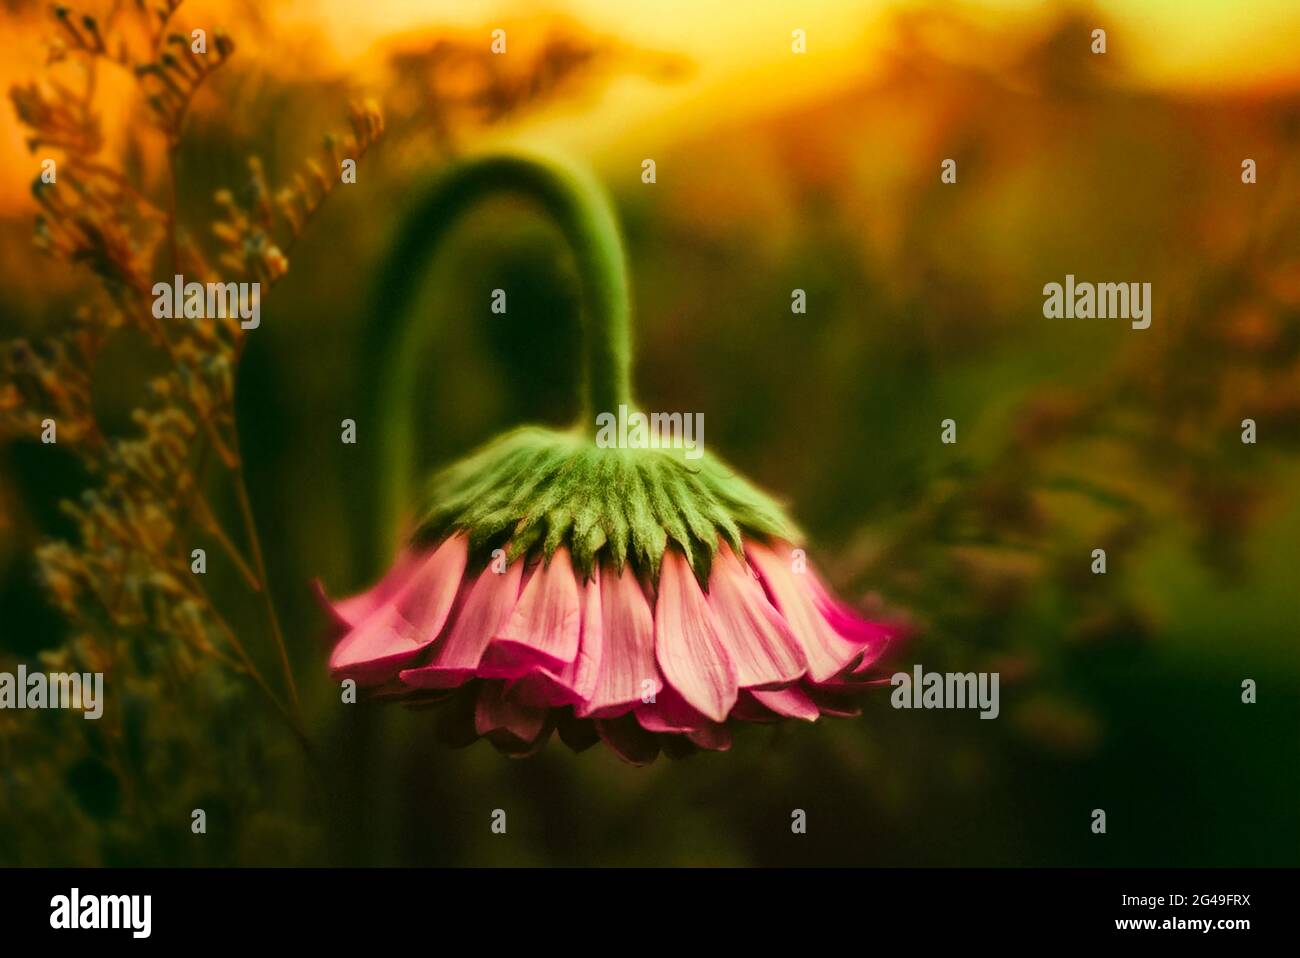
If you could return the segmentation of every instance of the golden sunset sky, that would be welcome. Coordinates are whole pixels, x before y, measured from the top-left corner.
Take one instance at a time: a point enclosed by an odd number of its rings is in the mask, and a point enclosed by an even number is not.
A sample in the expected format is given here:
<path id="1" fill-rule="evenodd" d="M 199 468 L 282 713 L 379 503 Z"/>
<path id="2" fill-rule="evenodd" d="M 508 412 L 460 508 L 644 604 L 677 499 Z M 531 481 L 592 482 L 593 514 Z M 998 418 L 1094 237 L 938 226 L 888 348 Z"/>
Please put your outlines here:
<path id="1" fill-rule="evenodd" d="M 648 50 L 683 55 L 695 65 L 687 83 L 657 84 L 635 75 L 616 77 L 597 99 L 567 112 L 555 111 L 506 136 L 535 137 L 597 156 L 629 139 L 649 149 L 711 122 L 779 109 L 869 75 L 891 39 L 885 25 L 894 11 L 915 5 L 884 0 L 634 0 L 365 0 L 284 0 L 256 7 L 272 28 L 253 40 L 236 4 L 226 0 L 188 0 L 176 17 L 180 25 L 208 22 L 227 27 L 238 43 L 237 57 L 300 71 L 310 62 L 355 79 L 360 87 L 377 80 L 383 52 L 392 44 L 443 27 L 483 31 L 485 44 L 494 25 L 523 29 L 554 14 L 571 18 L 589 31 Z M 1294 0 L 1101 0 L 1092 7 L 1098 25 L 1108 29 L 1111 54 L 1122 59 L 1129 76 L 1152 87 L 1192 91 L 1269 90 L 1300 87 L 1300 5 Z M 1007 33 L 1031 35 L 1064 9 L 1061 4 L 1011 0 L 942 4 L 978 25 L 978 34 L 954 39 L 954 55 L 976 62 L 996 62 L 1005 52 L 988 39 Z M 40 38 L 52 29 L 20 9 L 18 13 L 0 13 L 4 36 L 0 72 L 5 87 L 39 73 L 43 60 Z M 8 102 L 0 111 L 0 153 L 6 169 L 35 168 Z M 11 215 L 27 205 L 27 175 L 17 175 L 0 182 L 0 212 Z M 795 57 L 789 49 L 792 29 L 806 30 L 808 55 Z"/>

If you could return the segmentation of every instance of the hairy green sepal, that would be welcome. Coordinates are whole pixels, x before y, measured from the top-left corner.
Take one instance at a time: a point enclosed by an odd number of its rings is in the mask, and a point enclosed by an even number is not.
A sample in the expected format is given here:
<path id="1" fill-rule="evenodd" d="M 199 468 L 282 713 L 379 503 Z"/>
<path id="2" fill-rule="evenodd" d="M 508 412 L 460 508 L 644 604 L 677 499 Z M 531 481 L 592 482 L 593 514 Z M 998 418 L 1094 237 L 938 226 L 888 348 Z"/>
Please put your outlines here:
<path id="1" fill-rule="evenodd" d="M 688 460 L 681 449 L 602 448 L 579 430 L 566 432 L 525 426 L 502 435 L 466 458 L 436 473 L 427 485 L 423 513 L 413 538 L 418 544 L 430 544 L 458 531 L 466 535 L 477 552 L 503 547 L 510 561 L 522 556 L 550 558 L 561 545 L 569 551 L 576 570 L 586 577 L 602 558 L 621 570 L 627 563 L 654 582 L 657 578 L 665 549 L 673 542 L 686 554 L 699 580 L 706 582 L 713 557 L 723 541 L 740 555 L 744 537 L 797 539 L 798 532 L 776 503 L 719 460 L 708 455 Z"/>

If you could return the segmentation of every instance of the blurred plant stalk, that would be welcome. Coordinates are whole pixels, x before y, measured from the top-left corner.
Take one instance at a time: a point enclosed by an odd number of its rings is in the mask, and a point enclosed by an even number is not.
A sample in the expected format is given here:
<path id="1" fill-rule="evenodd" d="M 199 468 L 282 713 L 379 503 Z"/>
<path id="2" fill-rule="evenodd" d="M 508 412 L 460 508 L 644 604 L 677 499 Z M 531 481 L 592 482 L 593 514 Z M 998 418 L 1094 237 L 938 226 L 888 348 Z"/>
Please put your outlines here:
<path id="1" fill-rule="evenodd" d="M 287 251 L 340 181 L 345 160 L 354 167 L 383 132 L 383 120 L 374 104 L 352 104 L 348 137 L 326 136 L 320 159 L 310 157 L 288 185 L 273 194 L 257 158 L 249 160 L 249 180 L 237 193 L 223 190 L 215 197 L 223 217 L 210 226 L 221 247 L 215 268 L 190 239 L 178 217 L 177 155 L 189 106 L 208 76 L 233 54 L 234 44 L 218 31 L 208 47 L 206 31 L 178 32 L 172 22 L 182 0 L 168 0 L 160 7 L 115 5 L 105 24 L 62 5 L 51 10 L 57 34 L 50 46 L 50 66 L 66 63 L 80 73 L 83 85 L 75 90 L 53 75 L 10 91 L 20 120 L 30 129 L 29 149 L 59 151 L 62 159 L 46 161 L 32 191 L 41 207 L 36 226 L 36 245 L 71 266 L 87 267 L 98 280 L 99 296 L 79 310 L 70 328 L 40 343 L 13 342 L 0 355 L 6 385 L 0 395 L 0 430 L 8 437 L 34 437 L 47 421 L 99 485 L 86 490 L 79 505 L 64 504 L 79 530 L 79 542 L 49 541 L 37 550 L 41 575 L 59 610 L 79 629 L 83 654 L 103 653 L 110 664 L 125 665 L 124 636 L 139 634 L 179 639 L 178 675 L 194 674 L 196 659 L 209 658 L 250 679 L 311 754 L 287 644 L 269 587 L 268 570 L 247 486 L 234 405 L 237 371 L 248 338 L 238 321 L 185 317 L 163 322 L 151 309 L 151 278 L 162 259 L 173 274 L 218 281 L 219 271 L 271 287 L 289 271 Z M 160 204 L 103 154 L 104 144 L 96 81 L 101 63 L 127 71 L 154 125 L 165 139 L 165 198 Z M 140 438 L 112 438 L 101 433 L 92 404 L 96 359 L 111 330 L 133 326 L 166 355 L 170 370 L 148 383 L 154 404 L 133 411 Z M 185 559 L 191 525 L 215 542 L 260 602 L 282 675 L 276 690 Z M 225 528 L 204 487 L 214 454 L 237 501 L 242 545 Z M 143 52 L 133 53 L 130 38 L 144 35 Z"/>

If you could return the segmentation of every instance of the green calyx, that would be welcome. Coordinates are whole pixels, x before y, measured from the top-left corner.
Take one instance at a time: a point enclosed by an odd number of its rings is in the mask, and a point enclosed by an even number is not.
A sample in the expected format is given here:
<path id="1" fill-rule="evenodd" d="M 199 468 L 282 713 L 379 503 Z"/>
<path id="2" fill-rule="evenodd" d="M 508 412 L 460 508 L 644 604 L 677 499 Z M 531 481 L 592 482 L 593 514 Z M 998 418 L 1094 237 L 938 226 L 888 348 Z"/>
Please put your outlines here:
<path id="1" fill-rule="evenodd" d="M 510 562 L 522 556 L 550 559 L 558 548 L 566 547 L 578 573 L 587 577 L 602 558 L 621 570 L 627 563 L 656 582 L 665 549 L 674 544 L 684 552 L 701 582 L 706 582 L 714 555 L 724 542 L 741 555 L 743 537 L 796 539 L 798 533 L 777 504 L 716 458 L 686 459 L 680 449 L 602 448 L 580 430 L 565 432 L 525 426 L 502 435 L 463 460 L 437 473 L 427 485 L 424 510 L 414 536 L 416 543 L 429 544 L 457 532 L 465 534 L 477 553 L 503 547 Z"/>

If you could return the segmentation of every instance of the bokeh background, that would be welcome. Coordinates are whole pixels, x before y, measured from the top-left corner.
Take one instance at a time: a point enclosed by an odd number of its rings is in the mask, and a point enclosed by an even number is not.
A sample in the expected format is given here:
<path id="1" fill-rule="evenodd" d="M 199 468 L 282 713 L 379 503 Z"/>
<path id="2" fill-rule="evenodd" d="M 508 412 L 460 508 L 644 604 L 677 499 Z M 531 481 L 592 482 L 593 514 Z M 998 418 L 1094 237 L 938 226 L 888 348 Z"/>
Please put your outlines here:
<path id="1" fill-rule="evenodd" d="M 386 130 L 361 161 L 357 184 L 333 191 L 295 243 L 240 357 L 235 403 L 246 482 L 312 752 L 229 658 L 213 619 L 188 636 L 157 610 L 137 622 L 78 612 L 93 599 L 50 580 L 48 557 L 89 562 L 100 547 L 60 504 L 113 481 L 83 463 L 75 437 L 47 447 L 25 425 L 49 397 L 7 366 L 0 468 L 0 666 L 108 668 L 106 714 L 97 724 L 70 712 L 0 712 L 0 864 L 462 864 L 1297 865 L 1300 854 L 1300 65 L 1300 15 L 1292 3 L 981 4 L 625 2 L 477 3 L 185 0 L 172 23 L 228 32 L 235 50 L 192 97 L 173 150 L 176 214 L 187 246 L 218 259 L 223 187 L 247 197 L 253 155 L 271 184 L 288 183 L 355 102 L 377 103 Z M 633 769 L 600 747 L 575 756 L 556 741 L 529 761 L 441 743 L 436 712 L 342 703 L 325 670 L 325 622 L 310 588 L 318 576 L 334 594 L 363 588 L 387 565 L 373 523 L 374 439 L 385 422 L 361 420 L 355 447 L 339 443 L 339 420 L 361 415 L 376 276 L 416 191 L 455 156 L 523 145 L 587 163 L 609 189 L 622 221 L 634 283 L 638 391 L 649 408 L 703 411 L 708 445 L 786 501 L 811 538 L 810 554 L 846 597 L 906 613 L 918 630 L 893 661 L 904 669 L 1000 671 L 1003 713 L 893 711 L 882 689 L 857 718 L 741 730 L 731 751 Z M 530 209 L 502 201 L 468 218 L 421 281 L 431 336 L 420 397 L 420 463 L 432 468 L 518 421 L 562 422 L 574 413 L 577 283 L 554 229 Z M 101 328 L 86 386 L 98 432 L 138 440 L 136 411 L 184 405 L 147 388 L 173 361 L 121 311 L 103 262 L 49 255 L 32 242 L 40 158 L 67 153 L 29 140 L 20 94 L 0 112 L 0 337 L 35 350 L 70 327 Z M 88 101 L 104 162 L 165 208 L 168 148 L 133 77 L 106 64 Z M 64 43 L 45 3 L 6 0 L 0 7 L 5 87 L 82 90 L 85 57 Z M 210 550 L 206 594 L 282 698 L 275 645 L 257 600 L 199 522 L 177 521 L 149 548 Z M 1153 325 L 1043 319 L 1041 288 L 1064 278 L 1153 283 Z M 238 501 L 228 471 L 184 452 L 216 518 L 238 530 Z M 120 576 L 124 590 L 175 606 L 145 560 Z M 127 256 L 151 279 L 171 276 L 167 250 L 144 243 Z M 509 290 L 509 314 L 491 315 L 487 290 Z M 1107 549 L 1108 574 L 1090 574 L 1091 549 Z M 939 444 L 942 419 L 958 421 L 957 445 Z M 808 811 L 808 834 L 791 835 L 791 809 Z M 1107 810 L 1108 835 L 1090 833 L 1091 809 Z M 508 811 L 508 836 L 488 830 L 494 808 Z M 494 28 L 506 29 L 507 55 L 487 52 Z M 1089 52 L 1093 28 L 1107 29 L 1108 53 Z M 191 809 L 207 811 L 207 835 L 190 833 Z M 807 314 L 790 313 L 791 289 L 807 290 Z M 957 160 L 958 183 L 940 184 L 940 162 Z M 1241 183 L 1242 159 L 1257 161 L 1259 184 Z M 1240 703 L 1245 678 L 1258 682 L 1258 705 Z M 1258 444 L 1240 442 L 1245 417 L 1258 422 Z M 806 30 L 808 53 L 791 54 L 792 29 Z M 639 179 L 645 157 L 657 160 L 657 184 Z"/>

